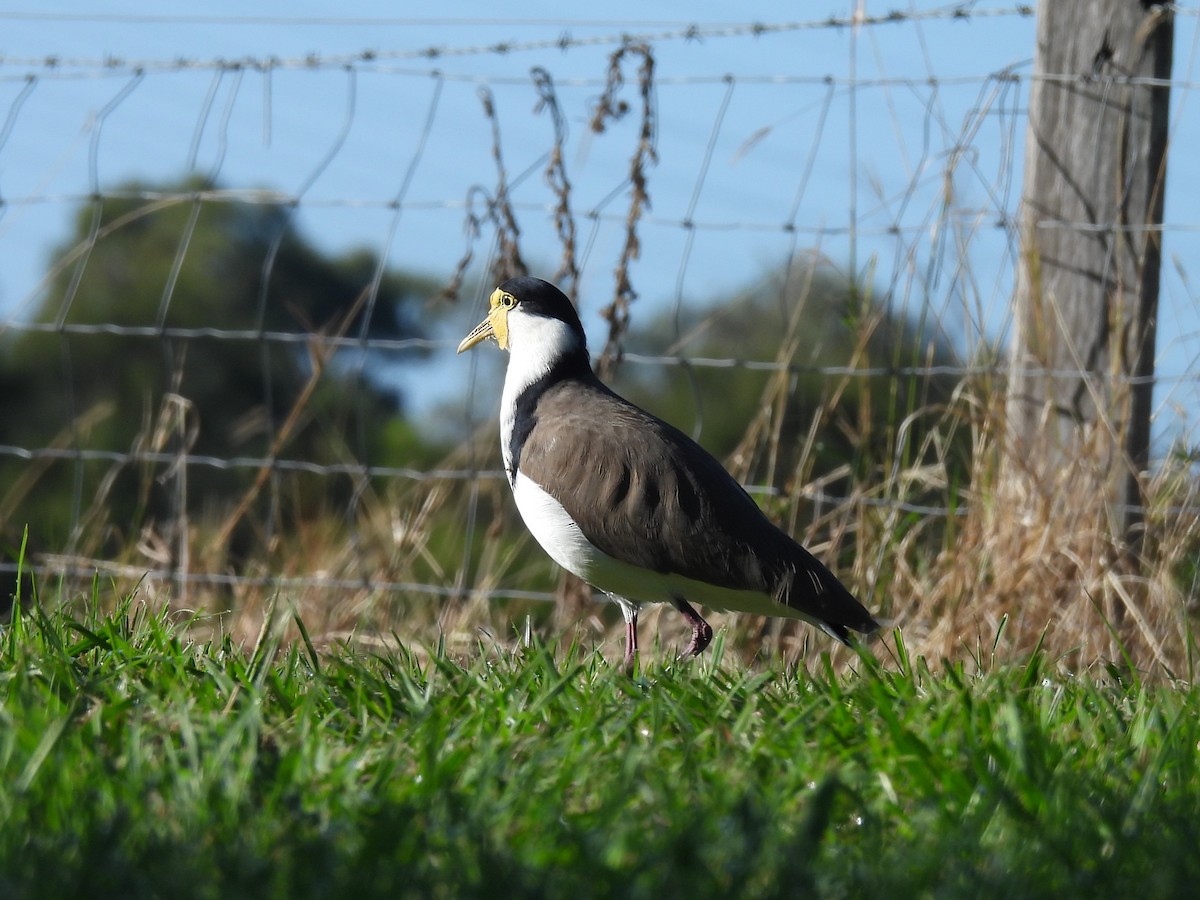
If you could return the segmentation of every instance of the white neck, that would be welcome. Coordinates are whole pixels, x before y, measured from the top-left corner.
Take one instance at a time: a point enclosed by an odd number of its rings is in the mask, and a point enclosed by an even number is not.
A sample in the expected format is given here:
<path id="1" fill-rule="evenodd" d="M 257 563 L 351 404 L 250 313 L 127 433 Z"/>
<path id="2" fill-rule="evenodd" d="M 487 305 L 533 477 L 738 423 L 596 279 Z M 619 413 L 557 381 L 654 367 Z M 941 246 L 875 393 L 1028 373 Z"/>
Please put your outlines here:
<path id="1" fill-rule="evenodd" d="M 500 416 L 501 447 L 506 471 L 511 468 L 510 439 L 514 424 L 516 401 L 523 391 L 548 373 L 558 359 L 567 354 L 576 352 L 580 349 L 578 337 L 567 324 L 558 319 L 524 313 L 518 306 L 509 313 L 508 332 L 510 357 L 507 368 L 502 397 Z"/>

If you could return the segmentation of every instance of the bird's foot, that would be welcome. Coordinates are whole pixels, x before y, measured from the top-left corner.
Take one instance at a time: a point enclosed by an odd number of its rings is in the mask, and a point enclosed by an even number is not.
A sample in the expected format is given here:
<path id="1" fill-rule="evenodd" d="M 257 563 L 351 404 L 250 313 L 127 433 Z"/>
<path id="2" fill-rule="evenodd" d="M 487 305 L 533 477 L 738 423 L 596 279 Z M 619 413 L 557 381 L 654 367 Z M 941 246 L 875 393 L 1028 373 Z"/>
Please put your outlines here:
<path id="1" fill-rule="evenodd" d="M 698 623 L 694 623 L 692 637 L 682 654 L 683 658 L 697 656 L 706 649 L 713 637 L 713 631 L 707 622 L 701 619 Z"/>
<path id="2" fill-rule="evenodd" d="M 683 658 L 697 656 L 709 645 L 713 636 L 712 628 L 695 609 L 682 598 L 676 597 L 671 600 L 675 607 L 685 618 L 692 627 L 692 638 L 682 654 Z"/>

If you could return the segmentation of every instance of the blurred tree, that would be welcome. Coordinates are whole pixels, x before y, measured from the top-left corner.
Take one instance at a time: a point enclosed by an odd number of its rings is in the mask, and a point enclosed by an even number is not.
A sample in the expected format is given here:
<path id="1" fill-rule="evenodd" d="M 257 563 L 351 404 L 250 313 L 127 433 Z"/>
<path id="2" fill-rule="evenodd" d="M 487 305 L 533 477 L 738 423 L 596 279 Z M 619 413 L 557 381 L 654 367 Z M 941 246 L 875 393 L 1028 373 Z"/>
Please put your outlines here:
<path id="1" fill-rule="evenodd" d="M 373 290 L 379 260 L 368 250 L 328 258 L 295 231 L 290 207 L 213 196 L 214 185 L 200 178 L 167 185 L 126 184 L 109 196 L 89 201 L 78 211 L 73 234 L 59 250 L 45 299 L 30 321 L 60 327 L 47 331 L 21 330 L 0 336 L 0 443 L 27 448 L 56 447 L 125 452 L 135 448 L 218 457 L 286 457 L 321 463 L 363 461 L 413 462 L 393 457 L 393 452 L 421 453 L 411 431 L 395 426 L 402 402 L 396 389 L 373 380 L 377 365 L 408 349 L 363 357 L 356 347 L 335 352 L 303 336 L 313 331 L 352 338 L 402 338 L 420 336 L 419 303 L 437 290 L 429 280 L 385 270 Z M 145 518 L 211 512 L 222 516 L 256 476 L 253 470 L 190 466 L 184 482 L 164 466 L 139 467 L 65 460 L 35 463 L 0 457 L 0 522 L 33 523 L 39 544 L 60 547 L 97 501 L 105 506 L 106 529 L 127 540 Z M 350 493 L 352 481 L 325 478 L 290 493 L 288 514 L 305 514 L 307 508 Z M 113 326 L 138 332 L 110 333 Z"/>

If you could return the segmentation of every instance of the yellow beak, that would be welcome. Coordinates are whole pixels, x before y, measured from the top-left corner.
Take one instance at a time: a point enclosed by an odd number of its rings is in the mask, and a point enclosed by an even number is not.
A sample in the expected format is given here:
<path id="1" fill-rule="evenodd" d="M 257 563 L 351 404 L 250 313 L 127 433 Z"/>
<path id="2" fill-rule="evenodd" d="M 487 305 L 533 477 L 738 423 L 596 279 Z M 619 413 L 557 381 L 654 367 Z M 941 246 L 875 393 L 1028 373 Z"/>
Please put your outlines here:
<path id="1" fill-rule="evenodd" d="M 489 316 L 477 325 L 460 343 L 457 349 L 457 353 L 461 353 L 473 347 L 487 339 L 495 337 L 494 329 L 492 325 L 490 313 Z"/>
<path id="2" fill-rule="evenodd" d="M 490 299 L 490 307 L 487 317 L 474 328 L 460 343 L 456 353 L 462 353 L 489 338 L 493 338 L 502 350 L 507 350 L 509 345 L 507 324 L 509 308 L 516 303 L 516 299 L 496 288 Z"/>

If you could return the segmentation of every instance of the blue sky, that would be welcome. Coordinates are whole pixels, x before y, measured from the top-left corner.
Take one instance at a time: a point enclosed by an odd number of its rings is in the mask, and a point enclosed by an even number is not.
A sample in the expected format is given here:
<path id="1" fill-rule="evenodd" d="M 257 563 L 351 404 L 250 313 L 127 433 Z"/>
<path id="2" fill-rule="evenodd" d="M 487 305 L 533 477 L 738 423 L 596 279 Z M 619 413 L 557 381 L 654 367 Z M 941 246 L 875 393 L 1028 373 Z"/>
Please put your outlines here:
<path id="1" fill-rule="evenodd" d="M 275 189 L 300 199 L 298 221 L 306 236 L 330 252 L 366 245 L 394 264 L 444 277 L 464 248 L 462 203 L 473 185 L 494 186 L 490 125 L 482 113 L 479 89 L 493 92 L 527 257 L 551 270 L 557 258 L 542 170 L 550 129 L 529 77 L 535 65 L 551 72 L 570 133 L 566 158 L 585 257 L 579 300 L 591 335 L 601 335 L 595 311 L 609 299 L 627 201 L 623 188 L 635 135 L 634 114 L 601 136 L 590 133 L 586 120 L 621 34 L 654 34 L 658 163 L 650 173 L 651 213 L 641 230 L 642 256 L 632 271 L 643 315 L 676 304 L 715 303 L 782 261 L 793 249 L 815 248 L 837 268 L 852 264 L 901 309 L 928 307 L 956 341 L 1005 338 L 1012 281 L 1012 236 L 1000 224 L 1018 210 L 1026 85 L 987 77 L 1005 71 L 1030 74 L 1035 23 L 997 2 L 979 2 L 966 20 L 922 16 L 951 6 L 944 2 L 863 2 L 867 15 L 905 9 L 918 19 L 859 28 L 801 27 L 754 34 L 738 27 L 850 16 L 858 3 L 606 3 L 598 17 L 579 18 L 548 2 L 425 4 L 346 3 L 263 3 L 175 2 L 148 16 L 144 2 L 0 3 L 0 197 L 0 311 L 16 316 L 33 301 L 51 249 L 69 230 L 71 212 L 96 181 L 105 190 L 131 177 L 167 180 L 195 167 L 232 189 Z M 1200 405 L 1199 208 L 1200 179 L 1188 148 L 1200 146 L 1200 115 L 1192 89 L 1175 89 L 1175 146 L 1169 175 L 1160 346 L 1160 429 L 1193 428 Z M 427 410 L 462 388 L 449 342 L 422 375 Z M 1190 83 L 1195 75 L 1197 17 L 1181 16 L 1177 25 L 1175 78 Z M 247 60 L 241 71 L 221 70 L 214 60 Z M 700 37 L 679 36 L 694 22 Z"/>

